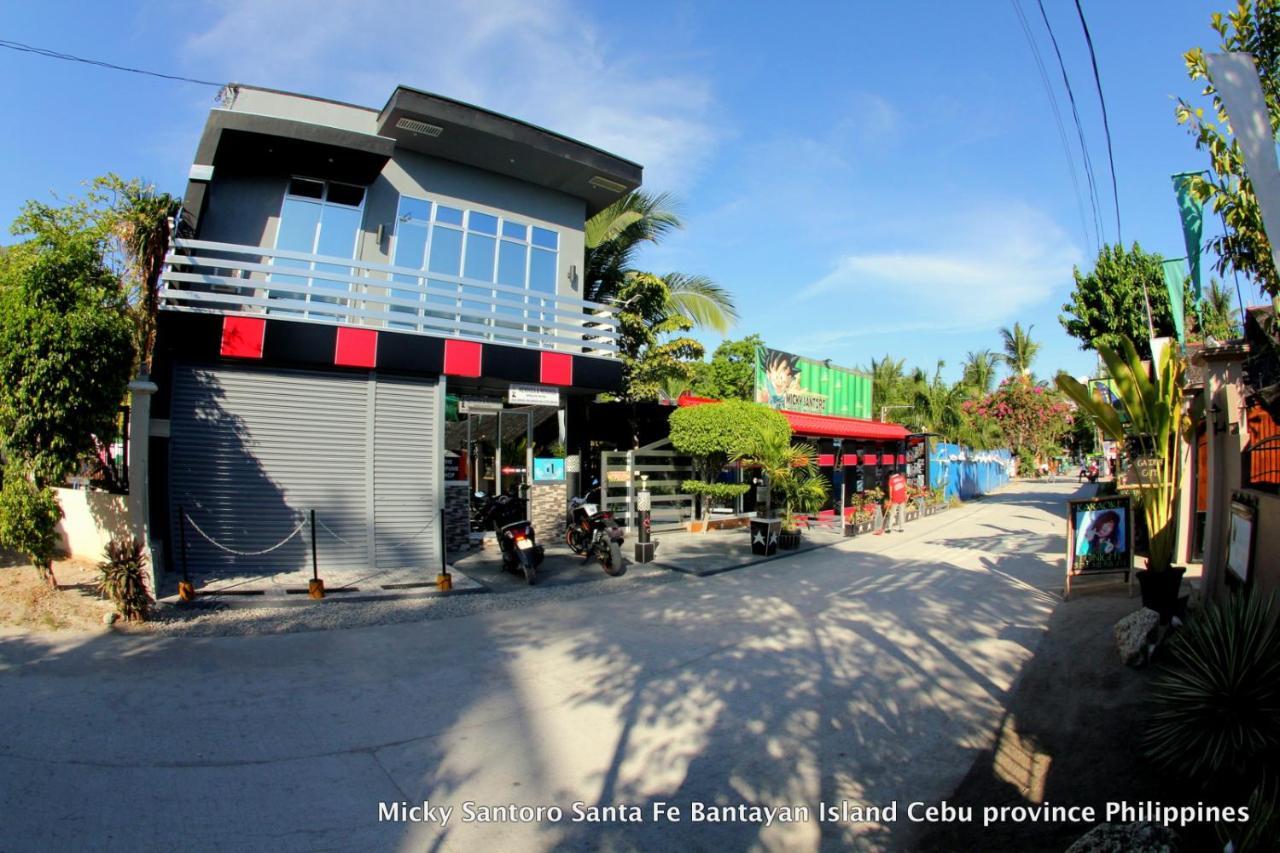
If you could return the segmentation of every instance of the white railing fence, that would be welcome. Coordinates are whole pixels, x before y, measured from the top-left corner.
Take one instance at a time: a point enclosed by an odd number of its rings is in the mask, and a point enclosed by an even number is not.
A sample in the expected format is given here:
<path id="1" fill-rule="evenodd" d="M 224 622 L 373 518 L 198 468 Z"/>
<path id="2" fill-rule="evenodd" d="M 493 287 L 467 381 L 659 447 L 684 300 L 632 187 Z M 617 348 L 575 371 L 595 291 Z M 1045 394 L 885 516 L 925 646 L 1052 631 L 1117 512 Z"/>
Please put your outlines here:
<path id="1" fill-rule="evenodd" d="M 443 337 L 462 337 L 611 358 L 617 358 L 617 325 L 610 306 L 570 297 L 397 266 L 290 251 L 191 239 L 175 239 L 166 258 L 160 294 L 165 309 L 221 313 L 262 314 L 328 323 L 380 328 Z"/>

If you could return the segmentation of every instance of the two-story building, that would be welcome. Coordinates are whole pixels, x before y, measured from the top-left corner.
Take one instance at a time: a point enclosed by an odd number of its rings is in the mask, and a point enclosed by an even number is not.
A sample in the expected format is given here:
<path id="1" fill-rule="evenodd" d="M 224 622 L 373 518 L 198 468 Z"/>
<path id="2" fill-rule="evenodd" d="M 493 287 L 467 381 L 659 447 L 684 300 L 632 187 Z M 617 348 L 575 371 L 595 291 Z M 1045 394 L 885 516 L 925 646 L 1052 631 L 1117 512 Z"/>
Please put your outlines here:
<path id="1" fill-rule="evenodd" d="M 596 394 L 621 387 L 615 325 L 606 306 L 583 300 L 584 221 L 641 183 L 641 166 L 534 125 L 436 95 L 399 86 L 380 110 L 245 86 L 230 86 L 206 123 L 190 174 L 181 221 L 163 275 L 149 424 L 149 534 L 167 568 L 177 567 L 185 534 L 188 562 L 204 571 L 299 571 L 311 565 L 310 531 L 263 555 L 315 511 L 319 569 L 421 570 L 425 581 L 441 564 L 445 507 L 465 533 L 466 496 L 473 491 L 508 492 L 530 484 L 534 458 L 564 456 L 570 410 Z M 447 501 L 445 480 L 462 487 Z"/>

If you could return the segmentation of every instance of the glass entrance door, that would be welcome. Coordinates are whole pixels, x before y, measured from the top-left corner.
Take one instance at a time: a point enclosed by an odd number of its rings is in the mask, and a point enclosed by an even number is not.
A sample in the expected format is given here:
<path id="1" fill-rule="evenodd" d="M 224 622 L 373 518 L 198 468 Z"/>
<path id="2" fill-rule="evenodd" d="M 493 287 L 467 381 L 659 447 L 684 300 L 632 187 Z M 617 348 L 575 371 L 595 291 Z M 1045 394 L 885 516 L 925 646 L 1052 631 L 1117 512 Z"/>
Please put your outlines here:
<path id="1" fill-rule="evenodd" d="M 498 484 L 498 414 L 470 414 L 467 419 L 468 433 L 468 455 L 470 462 L 470 486 L 472 493 L 481 492 L 488 496 L 497 494 L 496 488 Z"/>
<path id="2" fill-rule="evenodd" d="M 501 443 L 499 465 L 499 485 L 503 493 L 518 497 L 525 497 L 521 487 L 529 483 L 529 466 L 530 462 L 529 445 L 529 413 L 521 411 L 502 411 L 500 417 Z"/>

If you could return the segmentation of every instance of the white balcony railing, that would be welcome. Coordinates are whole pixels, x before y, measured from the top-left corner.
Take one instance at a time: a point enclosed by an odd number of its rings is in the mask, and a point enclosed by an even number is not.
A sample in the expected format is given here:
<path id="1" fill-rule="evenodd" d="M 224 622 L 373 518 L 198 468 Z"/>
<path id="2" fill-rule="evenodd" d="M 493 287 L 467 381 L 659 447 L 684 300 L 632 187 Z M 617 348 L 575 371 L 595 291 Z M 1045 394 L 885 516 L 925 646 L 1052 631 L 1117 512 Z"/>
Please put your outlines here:
<path id="1" fill-rule="evenodd" d="M 462 337 L 535 348 L 573 352 L 607 358 L 617 358 L 617 325 L 609 306 L 575 298 L 390 265 L 267 248 L 189 239 L 175 239 L 167 256 L 160 294 L 164 309 L 275 316 L 333 324 L 355 325 L 444 337 Z"/>

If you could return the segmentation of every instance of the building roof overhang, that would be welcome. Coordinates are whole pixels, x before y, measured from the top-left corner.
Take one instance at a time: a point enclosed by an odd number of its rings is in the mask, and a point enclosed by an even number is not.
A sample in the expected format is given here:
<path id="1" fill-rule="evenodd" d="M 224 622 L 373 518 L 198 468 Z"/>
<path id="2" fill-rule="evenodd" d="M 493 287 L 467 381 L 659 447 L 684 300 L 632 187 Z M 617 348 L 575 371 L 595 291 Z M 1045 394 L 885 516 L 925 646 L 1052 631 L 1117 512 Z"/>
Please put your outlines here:
<path id="1" fill-rule="evenodd" d="M 399 147 L 497 173 L 568 194 L 585 201 L 588 218 L 642 184 L 642 166 L 544 128 L 463 102 L 399 85 L 377 117 L 376 130 L 379 138 L 390 138 Z"/>

